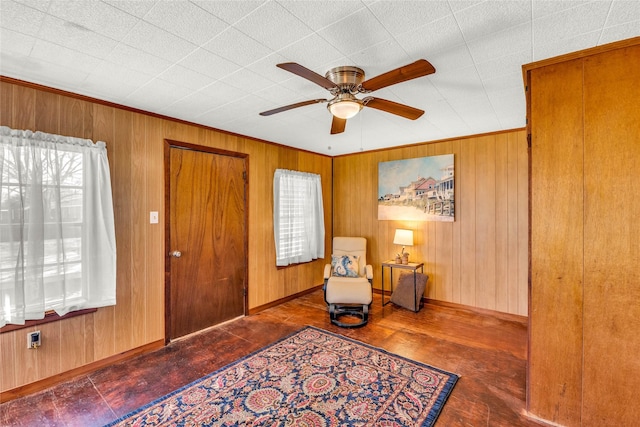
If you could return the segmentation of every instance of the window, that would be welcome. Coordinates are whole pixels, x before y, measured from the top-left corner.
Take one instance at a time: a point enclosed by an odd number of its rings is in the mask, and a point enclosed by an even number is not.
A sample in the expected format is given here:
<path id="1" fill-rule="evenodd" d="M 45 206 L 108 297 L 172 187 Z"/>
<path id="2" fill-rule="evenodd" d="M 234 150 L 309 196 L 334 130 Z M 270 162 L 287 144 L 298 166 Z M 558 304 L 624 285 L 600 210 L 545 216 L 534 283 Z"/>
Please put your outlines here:
<path id="1" fill-rule="evenodd" d="M 324 216 L 320 175 L 293 171 L 281 169 L 277 169 L 274 176 L 274 234 L 276 250 L 276 266 L 283 266 L 296 263 L 306 262 L 324 257 Z"/>
<path id="2" fill-rule="evenodd" d="M 59 136 L 37 132 L 15 130 L 2 126 L 0 130 L 0 328 L 8 323 L 23 324 L 27 320 L 42 319 L 46 311 L 54 310 L 61 317 L 71 311 L 115 304 L 115 264 L 116 256 L 114 222 L 109 169 L 104 142 L 94 144 L 89 140 Z"/>

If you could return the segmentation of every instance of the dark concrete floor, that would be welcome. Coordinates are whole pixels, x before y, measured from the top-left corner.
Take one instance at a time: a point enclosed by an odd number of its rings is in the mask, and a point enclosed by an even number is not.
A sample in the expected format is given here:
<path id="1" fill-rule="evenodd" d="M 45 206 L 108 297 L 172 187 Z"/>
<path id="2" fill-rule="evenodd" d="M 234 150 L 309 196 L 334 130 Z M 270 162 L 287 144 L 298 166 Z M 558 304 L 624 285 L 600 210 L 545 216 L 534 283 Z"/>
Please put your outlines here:
<path id="1" fill-rule="evenodd" d="M 307 325 L 311 325 L 344 335 L 397 354 L 460 375 L 459 379 L 435 426 L 488 426 L 493 427 L 540 426 L 524 416 L 527 331 L 526 324 L 464 309 L 428 304 L 418 314 L 392 305 L 382 307 L 379 294 L 375 295 L 368 326 L 356 329 L 342 329 L 330 324 L 321 290 L 280 305 L 174 342 L 159 350 L 92 372 L 38 393 L 0 405 L 0 425 L 8 426 L 100 426 L 269 344 Z"/>

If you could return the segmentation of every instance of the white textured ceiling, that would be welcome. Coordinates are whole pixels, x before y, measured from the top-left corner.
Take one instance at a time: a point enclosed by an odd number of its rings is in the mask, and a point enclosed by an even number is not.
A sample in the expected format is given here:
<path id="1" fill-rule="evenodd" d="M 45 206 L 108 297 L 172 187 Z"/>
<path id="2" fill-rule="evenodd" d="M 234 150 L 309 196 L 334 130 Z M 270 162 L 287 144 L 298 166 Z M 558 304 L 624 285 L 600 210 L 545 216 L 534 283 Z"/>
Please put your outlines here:
<path id="1" fill-rule="evenodd" d="M 220 129 L 324 154 L 334 155 L 520 127 L 525 126 L 525 102 L 521 66 L 531 62 L 640 35 L 640 0 L 552 1 L 531 0 L 499 1 L 242 1 L 0 0 L 0 74 Z M 367 79 L 422 58 L 432 62 L 437 73 L 376 91 L 372 95 L 426 110 L 415 122 L 367 107 L 348 122 L 344 133 L 330 136 L 331 116 L 324 104 L 314 104 L 265 117 L 258 112 L 309 99 L 332 98 L 327 90 L 275 66 L 281 62 L 296 62 L 322 75 L 334 66 L 353 65 L 365 69 Z"/>

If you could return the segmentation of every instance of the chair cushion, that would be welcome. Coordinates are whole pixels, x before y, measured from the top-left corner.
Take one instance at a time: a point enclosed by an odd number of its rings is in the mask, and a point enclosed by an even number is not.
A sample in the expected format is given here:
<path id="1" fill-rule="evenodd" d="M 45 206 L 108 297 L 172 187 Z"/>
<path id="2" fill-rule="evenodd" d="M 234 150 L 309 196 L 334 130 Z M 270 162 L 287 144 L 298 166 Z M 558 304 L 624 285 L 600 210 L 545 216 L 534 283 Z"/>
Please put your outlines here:
<path id="1" fill-rule="evenodd" d="M 359 277 L 359 257 L 352 255 L 332 255 L 332 264 L 333 276 L 342 277 L 350 277 L 354 278 Z"/>
<path id="2" fill-rule="evenodd" d="M 415 281 L 415 301 L 414 298 L 414 277 L 413 273 L 402 273 L 399 278 L 397 285 L 391 296 L 391 301 L 395 304 L 410 310 L 415 311 L 419 309 L 422 296 L 424 295 L 428 279 L 428 275 L 416 272 Z M 417 306 L 413 305 L 417 302 Z"/>
<path id="3" fill-rule="evenodd" d="M 372 302 L 372 292 L 371 285 L 366 278 L 331 277 L 327 282 L 325 293 L 325 298 L 328 304 L 360 304 L 367 305 Z"/>

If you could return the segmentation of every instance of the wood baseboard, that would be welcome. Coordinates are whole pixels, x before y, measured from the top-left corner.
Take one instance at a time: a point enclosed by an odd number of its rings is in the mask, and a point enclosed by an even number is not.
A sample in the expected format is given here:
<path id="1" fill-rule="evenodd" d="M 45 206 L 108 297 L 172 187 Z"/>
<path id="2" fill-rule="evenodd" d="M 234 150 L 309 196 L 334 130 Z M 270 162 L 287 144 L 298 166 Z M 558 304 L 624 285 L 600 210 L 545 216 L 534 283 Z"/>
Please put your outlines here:
<path id="1" fill-rule="evenodd" d="M 164 346 L 164 338 L 127 351 L 79 367 L 38 381 L 11 389 L 6 391 L 0 392 L 0 404 L 18 398 L 38 392 L 78 376 L 86 374 L 115 363 L 143 354 L 156 350 Z"/>
<path id="2" fill-rule="evenodd" d="M 487 309 L 449 302 L 431 299 L 423 297 L 422 302 L 426 304 L 436 305 L 460 310 L 460 309 L 479 314 L 492 316 L 498 319 L 516 322 L 520 323 L 526 326 L 528 325 L 528 316 L 524 316 Z M 382 290 L 374 288 L 374 293 L 382 294 Z M 391 295 L 391 291 L 385 290 L 384 294 L 388 297 Z"/>
<path id="3" fill-rule="evenodd" d="M 5 391 L 0 392 L 0 403 L 4 403 L 14 399 L 35 393 L 78 376 L 87 374 L 101 368 L 124 360 L 162 348 L 165 345 L 164 338 L 147 344 L 71 370 L 29 384 Z M 461 309 L 480 314 L 493 316 L 500 319 L 517 322 L 528 325 L 528 318 L 524 316 L 500 312 L 492 310 L 468 306 L 455 303 L 423 298 L 423 303 L 456 309 Z M 322 284 L 306 290 L 272 302 L 253 308 L 249 310 L 249 316 L 292 300 L 315 291 L 322 288 Z M 380 289 L 374 289 L 374 293 L 381 293 Z M 391 293 L 385 292 L 386 296 Z"/>
<path id="4" fill-rule="evenodd" d="M 528 325 L 528 317 L 525 316 L 502 312 L 494 310 L 464 305 L 455 303 L 423 298 L 424 302 L 429 304 L 458 309 L 462 309 L 479 314 L 485 315 L 489 315 L 498 319 L 520 323 L 526 326 Z"/>
<path id="5" fill-rule="evenodd" d="M 323 284 L 321 284 L 306 290 L 272 302 L 259 306 L 249 309 L 248 315 L 252 315 L 258 313 L 264 310 L 268 309 L 292 300 L 301 296 L 314 292 L 319 289 L 323 288 Z"/>

